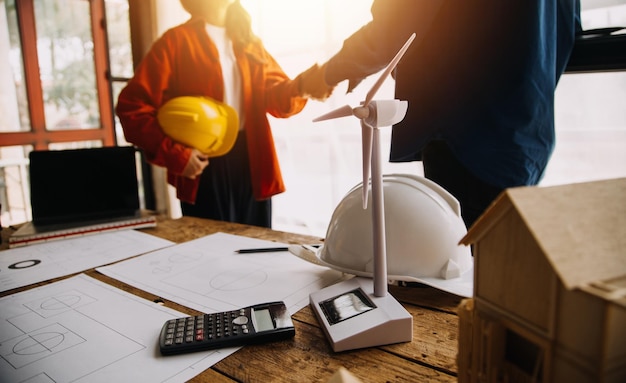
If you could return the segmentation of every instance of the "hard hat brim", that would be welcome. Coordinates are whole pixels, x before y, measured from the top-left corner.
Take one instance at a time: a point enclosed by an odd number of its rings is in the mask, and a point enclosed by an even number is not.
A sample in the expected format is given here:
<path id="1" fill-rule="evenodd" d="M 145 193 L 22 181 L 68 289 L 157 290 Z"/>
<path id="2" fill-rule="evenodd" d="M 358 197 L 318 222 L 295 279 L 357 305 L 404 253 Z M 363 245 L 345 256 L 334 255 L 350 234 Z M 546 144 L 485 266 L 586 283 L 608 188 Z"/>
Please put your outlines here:
<path id="1" fill-rule="evenodd" d="M 414 282 L 421 283 L 452 294 L 463 297 L 473 297 L 474 278 L 473 267 L 473 258 L 472 260 L 472 267 L 465 271 L 460 277 L 448 279 L 423 277 L 419 278 L 403 275 L 388 275 L 387 279 L 395 281 Z M 304 245 L 289 245 L 289 252 L 304 260 L 317 265 L 327 267 L 344 273 L 362 277 L 373 278 L 373 273 L 365 271 L 351 269 L 328 263 L 322 259 L 323 246 L 316 248 Z"/>

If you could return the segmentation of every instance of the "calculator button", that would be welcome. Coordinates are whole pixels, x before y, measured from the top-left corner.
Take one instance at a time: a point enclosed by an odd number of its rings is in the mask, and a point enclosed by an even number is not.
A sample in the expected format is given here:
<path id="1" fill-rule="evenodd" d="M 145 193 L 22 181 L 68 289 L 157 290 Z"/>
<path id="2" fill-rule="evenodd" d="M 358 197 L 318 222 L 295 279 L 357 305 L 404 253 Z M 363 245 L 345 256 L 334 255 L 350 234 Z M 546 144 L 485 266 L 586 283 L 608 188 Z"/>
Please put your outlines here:
<path id="1" fill-rule="evenodd" d="M 239 316 L 232 321 L 234 324 L 239 325 L 244 325 L 248 323 L 249 319 L 245 316 L 241 315 L 243 316 Z"/>

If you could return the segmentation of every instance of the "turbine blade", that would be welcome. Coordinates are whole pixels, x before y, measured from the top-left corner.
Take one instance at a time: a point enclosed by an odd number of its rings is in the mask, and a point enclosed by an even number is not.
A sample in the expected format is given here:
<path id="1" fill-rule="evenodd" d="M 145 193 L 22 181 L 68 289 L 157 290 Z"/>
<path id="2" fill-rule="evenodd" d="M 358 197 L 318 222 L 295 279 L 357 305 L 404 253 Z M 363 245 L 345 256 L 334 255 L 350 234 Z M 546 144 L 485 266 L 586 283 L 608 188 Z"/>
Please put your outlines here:
<path id="1" fill-rule="evenodd" d="M 362 191 L 363 209 L 367 209 L 368 199 L 369 182 L 371 166 L 373 133 L 373 128 L 368 125 L 364 120 L 361 120 L 362 136 L 362 159 L 363 163 L 362 174 L 363 179 L 362 186 Z"/>
<path id="2" fill-rule="evenodd" d="M 416 34 L 414 32 L 408 39 L 400 50 L 396 54 L 387 67 L 367 94 L 363 105 L 366 106 L 369 104 L 388 76 L 395 68 L 402 57 L 408 49 L 411 44 L 415 38 Z"/>
<path id="3" fill-rule="evenodd" d="M 349 105 L 345 105 L 342 107 L 334 110 L 325 114 L 314 119 L 313 122 L 317 122 L 327 120 L 339 118 L 343 117 L 352 116 L 353 114 L 353 109 Z"/>

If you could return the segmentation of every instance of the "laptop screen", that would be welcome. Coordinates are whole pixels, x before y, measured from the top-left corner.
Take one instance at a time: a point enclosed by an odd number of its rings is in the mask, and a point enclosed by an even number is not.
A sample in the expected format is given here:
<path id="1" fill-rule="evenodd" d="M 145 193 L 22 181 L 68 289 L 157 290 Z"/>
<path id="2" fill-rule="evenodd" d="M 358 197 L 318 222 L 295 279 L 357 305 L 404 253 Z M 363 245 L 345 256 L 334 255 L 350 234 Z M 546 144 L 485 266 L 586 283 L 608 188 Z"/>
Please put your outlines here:
<path id="1" fill-rule="evenodd" d="M 39 225 L 66 223 L 130 216 L 139 216 L 139 200 L 135 156 L 135 149 L 130 146 L 67 150 L 32 151 L 29 156 L 30 162 L 30 188 L 33 223 Z"/>

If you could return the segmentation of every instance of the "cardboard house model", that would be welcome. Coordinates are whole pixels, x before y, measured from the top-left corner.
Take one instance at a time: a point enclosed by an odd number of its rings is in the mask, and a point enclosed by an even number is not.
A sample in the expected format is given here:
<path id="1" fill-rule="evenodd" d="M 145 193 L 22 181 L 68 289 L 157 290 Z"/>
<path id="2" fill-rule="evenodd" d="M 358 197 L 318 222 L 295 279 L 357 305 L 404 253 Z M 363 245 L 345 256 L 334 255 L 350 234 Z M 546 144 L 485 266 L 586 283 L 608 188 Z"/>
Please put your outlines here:
<path id="1" fill-rule="evenodd" d="M 475 262 L 474 297 L 463 301 L 459 308 L 460 323 L 458 365 L 460 382 L 565 382 L 626 383 L 626 178 L 551 187 L 522 187 L 505 190 L 468 232 L 460 243 L 472 245 Z"/>

